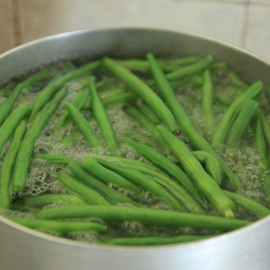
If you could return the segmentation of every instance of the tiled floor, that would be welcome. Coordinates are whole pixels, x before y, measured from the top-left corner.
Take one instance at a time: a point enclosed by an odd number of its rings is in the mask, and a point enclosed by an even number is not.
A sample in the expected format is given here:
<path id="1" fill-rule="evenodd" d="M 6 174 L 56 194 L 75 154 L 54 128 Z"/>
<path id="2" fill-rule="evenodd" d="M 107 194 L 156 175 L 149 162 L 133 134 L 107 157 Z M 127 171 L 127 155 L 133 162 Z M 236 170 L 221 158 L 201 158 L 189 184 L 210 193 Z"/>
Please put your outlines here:
<path id="1" fill-rule="evenodd" d="M 270 60 L 270 52 L 267 47 L 270 42 L 270 0 L 37 0 L 0 0 L 0 32 L 2 39 L 0 39 L 0 52 L 6 51 L 17 43 L 25 43 L 35 39 L 63 32 L 85 29 L 111 27 L 150 27 L 197 33 L 200 34 L 210 36 L 249 50 L 269 60 Z"/>

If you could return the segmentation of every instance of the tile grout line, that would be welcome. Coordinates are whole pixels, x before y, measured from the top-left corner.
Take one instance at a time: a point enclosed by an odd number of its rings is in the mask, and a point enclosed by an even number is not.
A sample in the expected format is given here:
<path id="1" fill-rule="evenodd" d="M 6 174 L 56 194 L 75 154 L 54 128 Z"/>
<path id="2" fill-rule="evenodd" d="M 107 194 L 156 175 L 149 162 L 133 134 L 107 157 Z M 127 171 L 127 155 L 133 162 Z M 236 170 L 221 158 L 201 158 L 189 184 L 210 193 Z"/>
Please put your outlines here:
<path id="1" fill-rule="evenodd" d="M 12 16 L 14 28 L 14 33 L 13 31 L 14 36 L 15 46 L 17 46 L 21 44 L 21 39 L 20 22 L 19 9 L 19 5 L 18 0 L 12 0 Z"/>
<path id="2" fill-rule="evenodd" d="M 250 1 L 249 1 L 245 3 L 246 9 L 244 21 L 244 28 L 242 34 L 242 35 L 240 43 L 241 41 L 241 47 L 245 49 L 246 38 L 248 26 L 249 9 L 250 7 Z"/>

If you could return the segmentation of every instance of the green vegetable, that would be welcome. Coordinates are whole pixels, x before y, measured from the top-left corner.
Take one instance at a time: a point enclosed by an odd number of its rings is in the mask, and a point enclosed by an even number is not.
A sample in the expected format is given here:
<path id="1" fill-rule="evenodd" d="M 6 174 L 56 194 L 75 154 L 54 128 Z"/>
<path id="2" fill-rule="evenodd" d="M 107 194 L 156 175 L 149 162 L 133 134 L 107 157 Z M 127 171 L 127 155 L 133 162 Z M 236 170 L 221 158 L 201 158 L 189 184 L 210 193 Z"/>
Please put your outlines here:
<path id="1" fill-rule="evenodd" d="M 80 77 L 87 73 L 91 72 L 99 67 L 101 62 L 99 61 L 94 61 L 66 74 L 58 79 L 48 84 L 42 91 L 35 101 L 34 105 L 33 105 L 31 114 L 29 118 L 29 122 L 32 122 L 33 119 L 36 114 L 43 108 L 46 103 L 50 101 L 57 91 L 63 87 L 68 82 L 75 79 Z"/>
<path id="2" fill-rule="evenodd" d="M 133 106 L 128 106 L 124 108 L 124 110 L 126 113 L 134 118 L 139 121 L 139 122 L 150 134 L 153 138 L 155 140 L 161 145 L 165 143 L 164 142 L 162 138 L 159 134 L 156 129 L 156 125 L 147 117 L 144 115 L 137 109 Z"/>
<path id="3" fill-rule="evenodd" d="M 100 146 L 100 143 L 98 138 L 94 132 L 92 128 L 87 121 L 75 106 L 71 103 L 68 103 L 65 105 L 68 110 L 70 115 L 72 119 L 75 123 L 77 127 L 81 134 L 82 134 L 89 145 L 91 147 L 96 147 Z"/>
<path id="4" fill-rule="evenodd" d="M 251 120 L 257 111 L 259 107 L 259 105 L 257 102 L 253 100 L 249 100 L 241 109 L 230 130 L 227 139 L 226 145 L 230 147 L 236 147 L 242 140 L 245 134 L 249 124 Z"/>
<path id="5" fill-rule="evenodd" d="M 117 163 L 118 165 L 124 169 L 130 170 L 128 169 L 130 169 L 138 171 L 149 176 L 155 181 L 167 189 L 174 197 L 178 199 L 189 212 L 204 214 L 205 213 L 203 209 L 199 204 L 183 187 L 167 176 L 154 170 L 138 165 L 130 165 L 122 163 Z M 102 160 L 97 160 L 102 164 L 103 164 Z"/>
<path id="6" fill-rule="evenodd" d="M 91 204 L 104 205 L 109 205 L 112 204 L 108 202 L 104 197 L 94 190 L 88 187 L 79 181 L 73 176 L 67 173 L 66 173 L 60 172 L 62 173 L 58 173 L 58 179 L 65 187 L 78 194 L 88 202 Z"/>
<path id="7" fill-rule="evenodd" d="M 76 68 L 73 64 L 72 62 L 68 61 L 64 64 L 64 65 L 62 69 L 63 70 L 61 70 L 54 76 L 50 82 L 51 83 L 56 80 L 57 80 L 69 72 L 76 69 Z"/>
<path id="8" fill-rule="evenodd" d="M 218 212 L 226 217 L 230 218 L 234 218 L 234 212 L 236 208 L 235 204 L 224 194 L 219 186 L 211 176 L 207 174 L 199 162 L 192 154 L 186 145 L 172 134 L 164 127 L 159 125 L 157 128 L 160 133 L 167 144 L 170 148 L 175 157 L 179 160 L 185 171 L 198 187 L 199 189 L 204 195 L 214 206 Z"/>
<path id="9" fill-rule="evenodd" d="M 17 127 L 21 122 L 24 117 L 26 116 L 30 109 L 30 107 L 28 104 L 24 103 L 22 103 L 9 115 L 3 124 L 0 129 L 0 154 L 5 144 L 11 136 Z"/>
<path id="10" fill-rule="evenodd" d="M 208 174 L 219 184 L 217 185 L 221 185 L 222 181 L 222 168 L 219 162 L 215 157 L 208 153 L 203 151 L 195 151 L 191 153 L 197 158 L 199 162 L 205 166 L 205 169 Z"/>
<path id="11" fill-rule="evenodd" d="M 63 234 L 66 234 L 70 232 L 86 231 L 95 231 L 99 232 L 104 233 L 107 231 L 107 227 L 108 226 L 97 223 L 91 222 L 83 222 L 61 221 L 47 221 L 35 219 L 23 218 L 18 218 L 16 217 L 4 216 L 8 219 L 26 227 L 44 232 L 55 232 Z"/>
<path id="12" fill-rule="evenodd" d="M 260 218 L 262 218 L 269 215 L 270 214 L 270 210 L 264 206 L 258 203 L 251 199 L 247 198 L 244 197 L 236 193 L 231 192 L 224 190 L 222 191 L 230 198 L 234 201 L 237 206 L 241 206 L 243 208 L 248 212 L 253 214 L 259 217 Z"/>
<path id="13" fill-rule="evenodd" d="M 126 237 L 118 238 L 113 238 L 101 237 L 100 235 L 99 240 L 100 240 L 102 244 L 112 245 L 131 246 L 144 246 L 161 245 L 172 244 L 203 240 L 215 236 L 213 235 L 178 235 L 180 236 L 166 237 L 157 237 L 153 236 L 145 237 L 134 237 L 124 238 Z"/>
<path id="14" fill-rule="evenodd" d="M 135 93 L 131 92 L 127 92 L 113 95 L 112 96 L 108 96 L 104 94 L 104 97 L 102 93 L 105 93 L 105 91 L 98 93 L 101 98 L 101 101 L 104 107 L 107 107 L 111 105 L 124 104 L 131 104 L 135 102 L 138 98 L 138 97 Z M 83 110 L 88 110 L 92 108 L 92 104 L 88 103 L 84 106 Z M 116 90 L 115 88 L 114 90 Z M 109 89 L 108 91 L 110 91 Z"/>
<path id="15" fill-rule="evenodd" d="M 83 90 L 79 92 L 71 102 L 79 111 L 82 110 L 82 109 L 86 103 L 87 99 L 89 95 L 88 91 Z M 55 131 L 59 130 L 59 129 L 67 124 L 70 117 L 69 112 L 67 108 L 66 107 L 63 113 L 58 119 L 58 121 L 54 128 Z"/>
<path id="16" fill-rule="evenodd" d="M 16 83 L 15 82 L 11 82 L 5 85 L 5 86 L 0 89 L 0 100 L 2 97 L 6 97 L 7 93 L 12 89 L 15 87 Z"/>
<path id="17" fill-rule="evenodd" d="M 96 120 L 101 131 L 102 136 L 109 150 L 113 155 L 120 156 L 120 152 L 118 148 L 118 144 L 116 136 L 114 130 L 107 112 L 104 107 L 98 95 L 94 85 L 94 80 L 90 80 L 90 91 L 92 102 L 92 110 L 94 117 Z"/>
<path id="18" fill-rule="evenodd" d="M 243 89 L 246 90 L 251 86 L 247 83 L 238 75 L 233 71 L 231 69 L 228 73 L 228 75 L 234 85 L 238 86 Z"/>
<path id="19" fill-rule="evenodd" d="M 111 163 L 103 160 L 98 160 L 102 165 L 111 170 L 121 175 L 135 184 L 142 187 L 145 191 L 148 191 L 158 198 L 165 202 L 165 203 L 169 205 L 174 209 L 185 212 L 186 211 L 176 198 L 173 196 L 156 181 L 144 174 L 140 173 L 140 172 L 133 169 L 126 170 L 126 169 L 115 163 Z"/>
<path id="20" fill-rule="evenodd" d="M 88 186 L 92 188 L 98 192 L 103 196 L 108 199 L 114 204 L 124 204 L 129 203 L 135 206 L 140 207 L 142 206 L 126 196 L 110 188 L 106 185 L 101 182 L 91 175 L 84 170 L 82 168 L 80 164 L 81 163 L 73 162 L 68 165 L 69 169 L 74 176 L 79 180 Z"/>
<path id="21" fill-rule="evenodd" d="M 269 201 L 270 197 L 270 174 L 269 169 L 270 171 L 270 166 L 267 157 L 268 157 L 267 144 L 265 139 L 264 134 L 261 116 L 261 112 L 259 111 L 256 116 L 256 124 L 253 141 L 253 146 L 257 151 L 259 153 L 262 155 L 260 162 L 264 165 L 266 170 L 268 170 L 268 172 L 264 175 L 263 179 L 264 189 L 266 194 L 268 198 Z"/>
<path id="22" fill-rule="evenodd" d="M 213 88 L 213 84 L 211 76 L 209 69 L 205 69 L 203 73 L 204 83 L 202 89 L 202 99 L 201 104 L 202 112 L 204 119 L 205 127 L 208 132 L 211 133 L 215 127 L 215 119 L 213 105 L 213 96 L 214 92 Z"/>
<path id="23" fill-rule="evenodd" d="M 223 159 L 216 153 L 212 147 L 200 134 L 193 125 L 191 120 L 179 102 L 176 96 L 167 81 L 165 77 L 159 71 L 160 77 L 159 75 L 160 85 L 159 90 L 164 99 L 164 100 L 174 115 L 176 119 L 179 124 L 181 130 L 188 139 L 195 151 L 196 150 L 200 150 L 205 151 L 213 155 L 217 159 L 218 159 L 224 171 L 229 177 L 230 185 L 232 189 L 238 189 L 241 185 L 240 181 Z"/>
<path id="24" fill-rule="evenodd" d="M 54 164 L 62 164 L 67 165 L 75 160 L 73 160 L 73 159 L 63 155 L 55 154 L 36 154 L 32 156 L 34 157 L 32 158 L 37 159 L 43 159 L 48 161 L 49 163 Z"/>
<path id="25" fill-rule="evenodd" d="M 224 141 L 230 127 L 235 118 L 242 107 L 247 102 L 252 99 L 255 99 L 261 92 L 263 88 L 263 83 L 259 81 L 251 85 L 249 89 L 240 96 L 234 100 L 234 101 L 228 109 L 224 114 L 222 118 L 218 124 L 213 134 L 212 135 L 211 143 L 215 149 L 220 149 L 221 145 Z"/>
<path id="26" fill-rule="evenodd" d="M 73 205 L 90 205 L 87 202 L 79 197 L 73 195 L 59 194 L 47 194 L 45 195 L 41 195 L 37 197 L 28 197 L 18 200 L 17 199 L 14 203 L 25 206 L 30 207 L 42 207 L 45 205 L 59 203 L 67 203 Z"/>
<path id="27" fill-rule="evenodd" d="M 154 111 L 146 104 L 142 102 L 139 102 L 136 107 L 137 107 L 139 111 L 143 114 L 152 122 L 159 125 L 160 121 L 158 117 Z"/>
<path id="28" fill-rule="evenodd" d="M 24 189 L 25 184 L 30 163 L 30 159 L 33 153 L 36 140 L 37 140 L 48 123 L 51 117 L 58 108 L 60 103 L 67 94 L 67 88 L 62 88 L 55 96 L 51 102 L 46 104 L 40 113 L 35 119 L 26 133 L 20 146 L 18 152 L 14 168 L 13 179 L 13 189 L 16 193 Z"/>
<path id="29" fill-rule="evenodd" d="M 167 79 L 170 80 L 178 80 L 184 78 L 197 72 L 207 67 L 213 60 L 212 56 L 210 55 L 208 55 L 208 56 L 201 60 L 195 63 L 185 67 L 180 68 L 166 75 Z"/>
<path id="30" fill-rule="evenodd" d="M 87 157 L 82 164 L 82 168 L 86 170 L 88 172 L 99 178 L 102 181 L 106 183 L 112 183 L 122 188 L 127 190 L 131 193 L 136 194 L 141 194 L 142 190 L 137 186 L 126 179 L 120 175 L 106 168 L 101 165 L 96 161 L 90 157 Z"/>
<path id="31" fill-rule="evenodd" d="M 18 126 L 15 132 L 12 140 L 10 144 L 8 153 L 7 153 L 3 159 L 1 166 L 0 175 L 0 208 L 8 208 L 10 204 L 11 199 L 10 196 L 10 186 L 12 175 L 14 165 L 16 158 L 17 153 L 22 140 L 26 130 L 26 122 L 22 120 L 20 124 Z"/>
<path id="32" fill-rule="evenodd" d="M 177 125 L 173 116 L 169 109 L 166 106 L 160 97 L 153 92 L 146 84 L 142 82 L 139 78 L 124 67 L 120 65 L 114 60 L 106 57 L 103 61 L 105 67 L 126 84 L 140 96 L 152 109 L 171 131 L 173 132 L 177 129 Z"/>
<path id="33" fill-rule="evenodd" d="M 169 175 L 174 178 L 188 190 L 196 199 L 202 203 L 204 203 L 204 199 L 203 198 L 185 172 L 180 169 L 177 165 L 155 150 L 150 147 L 143 144 L 138 143 L 131 139 L 125 138 L 124 137 L 123 142 L 124 142 L 131 146 L 137 151 L 144 157 L 151 162 L 157 167 L 165 172 Z"/>
<path id="34" fill-rule="evenodd" d="M 177 212 L 171 211 L 140 208 L 134 208 L 110 206 L 74 206 L 51 209 L 40 211 L 34 216 L 39 219 L 53 219 L 76 218 L 88 218 L 93 217 L 100 218 L 106 221 L 138 221 L 148 225 L 162 226 L 177 227 L 190 227 L 196 229 L 204 229 L 224 231 L 231 231 L 251 224 L 251 222 L 237 219 L 229 219 L 221 217 Z"/>

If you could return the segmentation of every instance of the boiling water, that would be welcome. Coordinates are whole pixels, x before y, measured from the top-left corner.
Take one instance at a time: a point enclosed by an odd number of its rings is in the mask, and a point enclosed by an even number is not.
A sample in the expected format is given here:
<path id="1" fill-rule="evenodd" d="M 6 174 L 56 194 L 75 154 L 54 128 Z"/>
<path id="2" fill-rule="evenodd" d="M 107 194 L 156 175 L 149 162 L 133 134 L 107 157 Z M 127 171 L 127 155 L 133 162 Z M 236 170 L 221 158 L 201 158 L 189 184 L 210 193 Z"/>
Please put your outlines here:
<path id="1" fill-rule="evenodd" d="M 90 124 L 102 143 L 102 146 L 97 148 L 90 148 L 80 133 L 77 133 L 76 139 L 71 144 L 61 144 L 60 140 L 75 129 L 75 125 L 71 122 L 63 129 L 56 133 L 52 131 L 64 109 L 64 105 L 72 100 L 79 90 L 83 88 L 80 83 L 80 79 L 67 84 L 68 88 L 68 93 L 65 98 L 36 143 L 34 153 L 40 153 L 61 154 L 72 158 L 76 160 L 83 161 L 87 156 L 91 156 L 95 157 L 96 154 L 108 155 L 112 154 L 107 149 L 102 138 L 100 130 L 95 120 L 91 120 Z M 253 135 L 251 128 L 247 133 L 242 143 L 241 148 L 235 149 L 227 149 L 225 146 L 219 153 L 239 178 L 243 184 L 242 189 L 238 191 L 239 194 L 255 200 L 267 206 L 266 197 L 263 191 L 262 179 L 265 173 L 265 169 L 259 161 L 261 157 L 251 146 Z M 43 194 L 74 194 L 63 186 L 57 179 L 57 173 L 61 171 L 69 172 L 65 165 L 51 165 L 44 160 L 37 160 L 32 160 L 24 190 L 17 194 L 12 194 L 12 199 L 14 200 L 26 197 L 34 197 Z M 109 231 L 107 235 L 112 236 L 170 236 L 182 234 L 206 234 L 207 230 L 196 231 L 190 228 L 182 228 L 170 229 L 158 226 L 146 226 L 134 221 L 130 222 L 117 223 L 111 222 L 109 225 Z M 150 138 L 150 135 L 140 126 L 138 122 L 130 117 L 122 110 L 124 105 L 115 105 L 107 108 L 109 116 L 119 142 L 119 147 L 123 157 L 141 161 L 148 162 L 130 147 L 121 143 L 121 138 L 127 134 L 132 128 Z M 197 123 L 205 134 L 206 138 L 210 136 L 205 130 L 200 107 L 201 93 L 201 87 L 192 85 L 188 83 L 184 86 L 173 87 L 177 97 L 192 120 Z M 16 103 L 14 109 L 19 103 L 25 102 L 32 106 L 37 96 L 39 95 L 42 88 L 48 81 L 48 79 L 32 87 L 23 90 Z M 138 201 L 143 203 L 154 209 L 169 209 L 171 208 L 148 192 L 144 192 L 141 198 L 137 198 Z M 108 75 L 104 70 L 97 74 L 98 79 L 105 81 L 105 86 L 99 90 L 101 91 L 125 86 L 116 79 Z M 231 82 L 224 72 L 219 71 L 214 74 L 213 78 L 216 91 L 222 91 Z M 73 232 L 64 237 L 81 241 L 92 242 L 97 242 L 97 233 L 78 233 Z M 242 208 L 238 207 L 235 217 L 252 221 L 256 220 L 256 217 L 245 212 Z M 28 212 L 29 213 L 8 210 L 10 215 L 25 217 L 32 217 L 34 213 Z M 214 106 L 217 123 L 223 115 L 219 107 Z M 218 215 L 214 208 L 209 203 L 207 211 L 209 215 Z M 267 104 L 262 97 L 260 103 L 263 111 L 270 111 Z M 168 149 L 162 149 L 158 147 L 155 149 L 167 156 L 171 154 Z M 43 209 L 55 208 L 64 205 L 54 203 L 46 206 Z M 182 133 L 178 132 L 177 136 L 189 145 L 187 138 Z M 119 188 L 113 184 L 109 184 L 110 187 L 122 192 L 128 194 L 125 190 Z M 91 112 L 87 111 L 81 111 L 87 120 L 91 116 Z M 8 151 L 9 141 L 5 147 L 2 156 Z M 148 74 L 143 75 L 146 81 L 151 78 Z M 87 221 L 105 222 L 94 218 Z M 146 143 L 139 139 L 139 142 Z"/>

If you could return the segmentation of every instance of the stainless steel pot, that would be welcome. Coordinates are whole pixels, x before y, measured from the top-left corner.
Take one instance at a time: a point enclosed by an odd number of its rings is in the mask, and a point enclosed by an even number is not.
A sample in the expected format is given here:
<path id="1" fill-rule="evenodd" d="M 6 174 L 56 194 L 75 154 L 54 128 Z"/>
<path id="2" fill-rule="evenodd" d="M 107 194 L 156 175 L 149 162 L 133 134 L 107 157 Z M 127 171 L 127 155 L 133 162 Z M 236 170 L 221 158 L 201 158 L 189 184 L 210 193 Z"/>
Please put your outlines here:
<path id="1" fill-rule="evenodd" d="M 31 230 L 0 217 L 0 270 L 7 270 L 17 269 L 24 270 L 77 270 L 82 269 L 101 270 L 139 270 L 165 270 L 199 270 L 203 269 L 214 270 L 270 270 L 270 216 L 247 227 L 209 240 L 183 244 L 178 244 L 155 247 L 149 247 L 127 248 L 93 245 L 62 239 Z M 91 56 L 95 58 L 105 55 L 117 57 L 142 57 L 149 52 L 154 52 L 156 56 L 180 56 L 193 55 L 204 56 L 211 53 L 216 61 L 228 61 L 235 70 L 250 81 L 262 80 L 266 86 L 270 86 L 270 65 L 265 61 L 245 51 L 210 38 L 182 33 L 148 29 L 104 29 L 106 30 L 82 31 L 62 34 L 46 38 L 21 46 L 6 53 L 0 57 L 0 83 L 39 66 L 57 60 Z"/>

